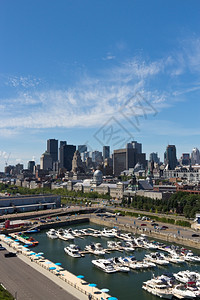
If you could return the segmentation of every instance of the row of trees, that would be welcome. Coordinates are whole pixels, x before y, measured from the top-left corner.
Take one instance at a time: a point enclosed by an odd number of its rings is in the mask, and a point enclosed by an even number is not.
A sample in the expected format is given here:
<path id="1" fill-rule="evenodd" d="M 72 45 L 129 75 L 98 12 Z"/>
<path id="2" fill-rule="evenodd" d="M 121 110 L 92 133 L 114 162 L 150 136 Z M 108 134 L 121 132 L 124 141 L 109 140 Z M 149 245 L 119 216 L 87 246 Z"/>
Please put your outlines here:
<path id="1" fill-rule="evenodd" d="M 122 201 L 122 205 L 132 207 L 139 210 L 143 210 L 151 212 L 168 213 L 172 213 L 180 215 L 184 215 L 187 218 L 194 218 L 196 213 L 200 211 L 200 195 L 193 195 L 186 192 L 178 192 L 173 194 L 172 194 L 170 198 L 165 200 L 153 199 L 148 197 L 140 196 L 137 195 L 131 199 L 130 197 L 127 199 L 124 198 Z"/>
<path id="2" fill-rule="evenodd" d="M 84 193 L 80 191 L 68 191 L 67 189 L 63 188 L 56 189 L 52 190 L 49 188 L 41 188 L 31 189 L 22 187 L 6 185 L 7 184 L 0 184 L 0 192 L 6 192 L 9 194 L 14 195 L 19 194 L 24 195 L 47 194 L 54 194 L 59 195 L 65 197 L 76 197 L 81 198 L 98 199 L 96 198 L 106 199 L 110 200 L 110 195 L 108 194 L 103 195 L 96 192 L 92 192 Z"/>

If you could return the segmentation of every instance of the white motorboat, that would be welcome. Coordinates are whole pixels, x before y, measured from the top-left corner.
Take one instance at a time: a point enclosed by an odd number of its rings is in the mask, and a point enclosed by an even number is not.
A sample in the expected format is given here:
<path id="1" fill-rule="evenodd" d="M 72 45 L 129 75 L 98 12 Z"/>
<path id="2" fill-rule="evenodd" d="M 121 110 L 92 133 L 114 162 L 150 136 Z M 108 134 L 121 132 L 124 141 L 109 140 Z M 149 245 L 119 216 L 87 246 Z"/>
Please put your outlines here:
<path id="1" fill-rule="evenodd" d="M 120 234 L 120 238 L 121 238 L 125 241 L 130 242 L 134 241 L 134 236 L 130 233 L 122 233 Z"/>
<path id="2" fill-rule="evenodd" d="M 177 280 L 181 282 L 181 283 L 185 283 L 193 281 L 200 281 L 200 273 L 192 271 L 186 270 L 185 271 L 181 271 L 177 273 L 175 273 L 173 274 L 176 279 Z"/>
<path id="3" fill-rule="evenodd" d="M 109 238 L 112 238 L 116 236 L 116 231 L 113 229 L 108 229 L 104 228 L 101 233 L 101 236 Z"/>
<path id="4" fill-rule="evenodd" d="M 91 236 L 97 237 L 101 237 L 101 231 L 97 230 L 94 230 L 91 234 Z"/>
<path id="5" fill-rule="evenodd" d="M 180 284 L 176 285 L 173 289 L 173 294 L 177 297 L 187 298 L 191 299 L 196 298 L 196 296 L 194 292 L 188 289 L 187 288 L 186 286 L 182 284 Z"/>
<path id="6" fill-rule="evenodd" d="M 176 254 L 172 255 L 171 254 L 167 256 L 165 256 L 165 259 L 169 261 L 171 263 L 179 264 L 180 263 L 184 263 L 185 261 L 185 260 Z"/>
<path id="7" fill-rule="evenodd" d="M 98 255 L 104 255 L 105 253 L 105 251 L 100 243 L 93 244 L 93 243 L 91 244 L 86 246 L 85 249 L 87 251 L 88 251 L 93 254 Z"/>
<path id="8" fill-rule="evenodd" d="M 200 299 L 200 285 L 199 287 L 197 283 L 192 281 L 193 282 L 188 282 L 187 285 L 187 290 L 194 292 L 194 293 L 198 299 L 199 297 Z"/>
<path id="9" fill-rule="evenodd" d="M 145 282 L 144 281 L 142 288 L 152 294 L 157 296 L 161 298 L 168 299 L 172 299 L 173 295 L 173 290 L 171 286 L 165 281 L 161 279 L 155 279 L 157 278 L 149 280 Z"/>
<path id="10" fill-rule="evenodd" d="M 77 229 L 73 230 L 71 234 L 75 237 L 81 237 L 82 235 L 81 231 Z"/>
<path id="11" fill-rule="evenodd" d="M 47 236 L 52 239 L 57 239 L 58 237 L 57 233 L 55 229 L 50 229 L 50 230 L 46 232 Z"/>
<path id="12" fill-rule="evenodd" d="M 75 258 L 77 258 L 81 257 L 80 250 L 77 245 L 73 244 L 70 244 L 70 245 L 64 248 L 64 251 L 69 255 Z"/>
<path id="13" fill-rule="evenodd" d="M 95 248 L 93 252 L 95 255 L 105 255 L 105 251 L 101 244 L 102 243 L 96 243 L 94 244 Z"/>
<path id="14" fill-rule="evenodd" d="M 92 263 L 98 268 L 102 270 L 107 273 L 113 273 L 117 272 L 116 268 L 113 265 L 113 264 L 106 259 L 101 259 L 97 260 L 92 260 Z"/>
<path id="15" fill-rule="evenodd" d="M 200 257 L 199 256 L 195 256 L 192 252 L 189 251 L 186 255 L 183 256 L 184 260 L 188 262 L 200 262 Z"/>
<path id="16" fill-rule="evenodd" d="M 161 265 L 168 265 L 169 263 L 169 261 L 168 261 L 158 252 L 154 253 L 148 254 L 145 255 L 145 260 L 150 261 L 156 264 Z"/>
<path id="17" fill-rule="evenodd" d="M 128 267 L 134 270 L 137 270 L 142 269 L 147 267 L 147 265 L 143 264 L 140 262 L 138 262 L 134 256 L 130 256 L 128 257 L 123 257 L 125 258 L 120 257 L 118 258 L 119 260 L 123 265 Z"/>
<path id="18" fill-rule="evenodd" d="M 107 241 L 107 247 L 110 249 L 116 249 L 120 246 L 118 246 L 117 242 L 113 241 Z"/>
<path id="19" fill-rule="evenodd" d="M 64 237 L 68 240 L 73 240 L 75 238 L 72 234 L 72 231 L 70 230 L 64 230 Z"/>
<path id="20" fill-rule="evenodd" d="M 118 257 L 116 257 L 108 259 L 114 266 L 117 271 L 124 272 L 129 272 L 130 270 L 131 269 L 127 266 L 123 265 L 120 261 Z"/>
<path id="21" fill-rule="evenodd" d="M 134 246 L 132 242 L 126 242 L 123 248 L 123 250 L 127 251 L 128 252 L 133 252 L 135 250 Z"/>

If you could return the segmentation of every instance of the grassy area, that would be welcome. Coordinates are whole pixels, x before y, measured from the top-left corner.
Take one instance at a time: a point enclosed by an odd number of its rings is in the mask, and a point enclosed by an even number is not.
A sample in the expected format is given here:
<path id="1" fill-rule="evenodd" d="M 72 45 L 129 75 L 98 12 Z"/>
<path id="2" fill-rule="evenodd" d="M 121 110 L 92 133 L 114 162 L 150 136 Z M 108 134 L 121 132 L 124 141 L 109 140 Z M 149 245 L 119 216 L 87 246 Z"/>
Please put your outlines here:
<path id="1" fill-rule="evenodd" d="M 2 285 L 0 285 L 0 300 L 14 300 L 14 298 L 8 291 L 4 289 Z"/>

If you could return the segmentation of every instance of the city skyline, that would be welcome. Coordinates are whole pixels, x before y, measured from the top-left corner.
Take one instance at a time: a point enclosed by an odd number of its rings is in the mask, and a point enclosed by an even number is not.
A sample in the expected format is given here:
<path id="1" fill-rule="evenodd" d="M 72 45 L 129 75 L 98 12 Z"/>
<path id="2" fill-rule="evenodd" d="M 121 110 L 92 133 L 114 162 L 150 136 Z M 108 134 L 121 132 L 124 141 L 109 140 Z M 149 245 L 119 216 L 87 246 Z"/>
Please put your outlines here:
<path id="1" fill-rule="evenodd" d="M 102 150 L 103 145 L 110 146 L 112 152 L 128 142 L 135 140 L 142 144 L 144 153 L 158 152 L 161 162 L 168 143 L 176 146 L 178 159 L 182 153 L 191 153 L 194 147 L 200 148 L 198 116 L 200 89 L 200 22 L 199 17 L 200 3 L 196 1 L 170 1 L 166 3 L 158 1 L 127 1 L 126 5 L 121 1 L 82 2 L 78 1 L 71 2 L 62 0 L 57 3 L 50 1 L 21 1 L 2 1 L 0 15 L 0 34 L 2 45 L 0 52 L 1 71 L 0 76 L 0 142 L 0 170 L 3 171 L 6 162 L 14 165 L 21 161 L 25 165 L 34 158 L 37 164 L 46 149 L 46 140 L 54 138 L 75 145 L 88 144 L 92 150 Z M 108 133 L 112 126 L 114 131 L 120 131 L 120 138 L 117 146 Z"/>

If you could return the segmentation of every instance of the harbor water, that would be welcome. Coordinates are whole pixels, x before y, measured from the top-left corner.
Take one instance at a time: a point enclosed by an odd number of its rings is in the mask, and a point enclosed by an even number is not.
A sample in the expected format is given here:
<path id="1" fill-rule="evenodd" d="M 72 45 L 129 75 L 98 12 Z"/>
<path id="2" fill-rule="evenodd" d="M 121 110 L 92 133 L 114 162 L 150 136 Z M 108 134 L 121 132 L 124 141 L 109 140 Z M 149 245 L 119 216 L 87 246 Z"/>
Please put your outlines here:
<path id="1" fill-rule="evenodd" d="M 64 248 L 70 244 L 76 244 L 83 250 L 86 246 L 93 242 L 95 243 L 100 242 L 104 248 L 107 248 L 107 240 L 116 240 L 118 239 L 101 237 L 96 238 L 91 236 L 84 237 L 83 239 L 79 238 L 75 238 L 74 241 L 65 241 L 58 239 L 51 239 L 47 237 L 45 229 L 39 233 L 31 234 L 32 237 L 39 241 L 39 245 L 35 247 L 34 251 L 39 252 L 44 252 L 44 257 L 55 263 L 60 262 L 63 268 L 76 275 L 84 275 L 84 279 L 89 283 L 95 283 L 99 289 L 105 288 L 109 288 L 109 294 L 121 300 L 155 300 L 159 298 L 143 290 L 142 287 L 143 282 L 148 280 L 155 276 L 164 274 L 165 273 L 174 273 L 183 270 L 194 270 L 200 272 L 200 264 L 189 263 L 179 264 L 170 264 L 169 266 L 155 267 L 156 268 L 140 271 L 134 271 L 132 270 L 128 273 L 117 272 L 119 273 L 108 274 L 98 269 L 92 264 L 91 260 L 102 258 L 94 255 L 88 254 L 81 258 L 74 258 L 68 255 L 64 252 Z M 142 260 L 145 254 L 152 252 L 152 250 L 138 249 L 131 253 L 114 251 L 104 256 L 106 258 L 120 256 L 127 256 L 134 255 L 138 260 Z M 95 224 L 88 224 L 82 224 L 71 226 L 70 228 L 74 229 L 93 228 L 101 231 L 104 228 Z M 200 255 L 200 250 L 192 249 L 196 255 Z M 68 227 L 62 227 L 67 229 Z"/>

